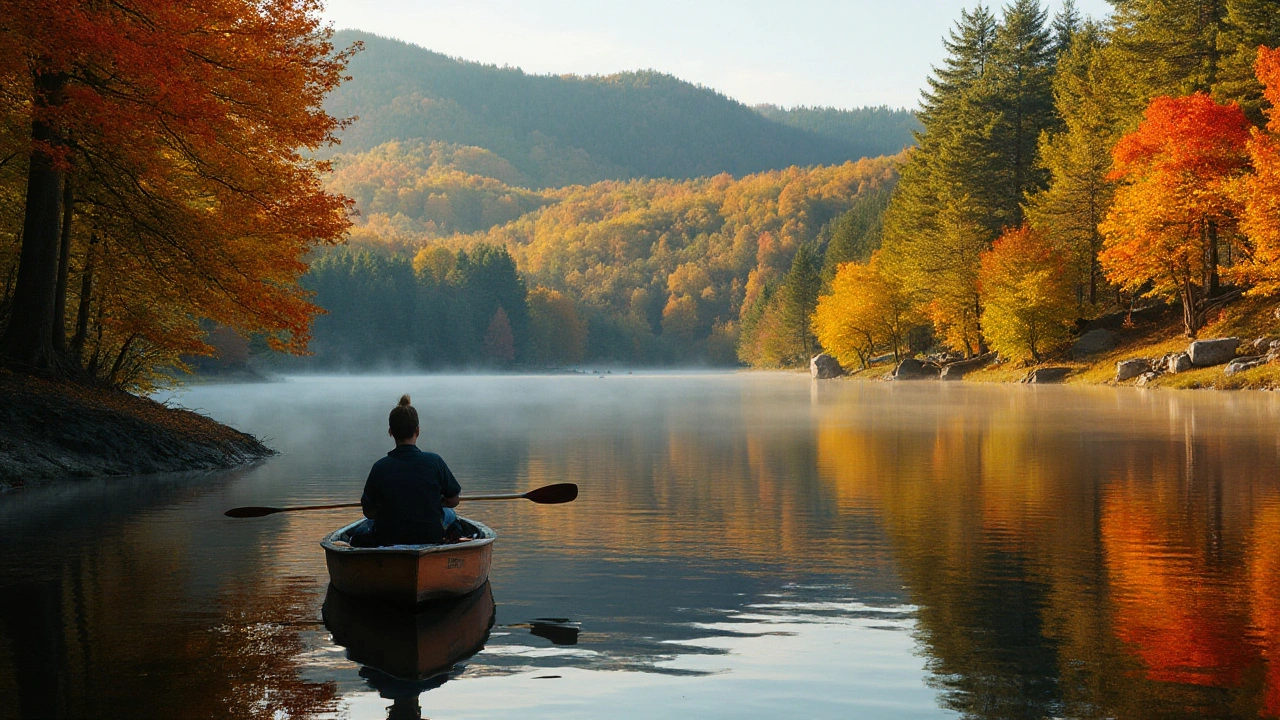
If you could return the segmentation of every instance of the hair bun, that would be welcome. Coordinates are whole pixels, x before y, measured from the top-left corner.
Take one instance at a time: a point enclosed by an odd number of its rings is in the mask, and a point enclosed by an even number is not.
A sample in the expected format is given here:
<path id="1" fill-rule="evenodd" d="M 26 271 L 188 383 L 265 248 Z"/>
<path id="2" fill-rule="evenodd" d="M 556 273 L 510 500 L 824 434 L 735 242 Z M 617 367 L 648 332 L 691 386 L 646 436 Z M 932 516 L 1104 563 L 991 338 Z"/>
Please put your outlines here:
<path id="1" fill-rule="evenodd" d="M 409 394 L 403 394 L 399 401 L 399 406 L 404 407 L 410 406 L 411 402 Z"/>

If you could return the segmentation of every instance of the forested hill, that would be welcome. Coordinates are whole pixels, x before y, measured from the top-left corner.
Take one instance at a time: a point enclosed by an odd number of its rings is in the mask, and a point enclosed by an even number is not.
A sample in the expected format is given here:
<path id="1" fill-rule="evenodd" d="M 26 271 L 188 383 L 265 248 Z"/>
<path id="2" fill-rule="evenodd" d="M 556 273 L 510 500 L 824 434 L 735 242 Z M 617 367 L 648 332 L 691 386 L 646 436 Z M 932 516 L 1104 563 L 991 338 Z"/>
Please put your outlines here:
<path id="1" fill-rule="evenodd" d="M 836 164 L 874 154 L 894 153 L 912 142 L 909 129 L 899 124 L 868 124 L 867 137 L 836 136 L 778 122 L 715 91 L 651 71 L 595 77 L 529 75 L 519 70 L 458 60 L 409 44 L 358 31 L 341 31 L 334 40 L 340 48 L 359 40 L 365 47 L 350 63 L 351 81 L 342 85 L 327 101 L 328 112 L 340 117 L 359 116 L 359 120 L 342 133 L 342 152 L 360 152 L 393 140 L 422 140 L 482 148 L 509 162 L 521 175 L 516 184 L 531 187 L 553 187 L 611 179 L 704 177 L 726 172 L 736 176 L 797 165 Z"/>
<path id="2" fill-rule="evenodd" d="M 862 156 L 875 157 L 895 154 L 914 143 L 913 133 L 924 129 L 911 110 L 883 106 L 846 109 L 827 107 L 800 107 L 785 109 L 766 104 L 754 106 L 755 110 L 768 119 L 850 145 Z"/>

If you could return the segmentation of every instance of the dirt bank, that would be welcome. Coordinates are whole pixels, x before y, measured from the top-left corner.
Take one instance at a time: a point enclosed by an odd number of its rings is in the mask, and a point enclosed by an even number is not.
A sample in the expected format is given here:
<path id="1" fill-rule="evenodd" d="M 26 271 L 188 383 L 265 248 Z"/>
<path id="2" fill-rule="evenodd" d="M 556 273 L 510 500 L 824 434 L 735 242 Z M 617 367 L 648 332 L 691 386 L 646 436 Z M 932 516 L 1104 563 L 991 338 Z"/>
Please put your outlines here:
<path id="1" fill-rule="evenodd" d="M 271 455 L 272 451 L 255 438 L 190 411 L 170 408 L 151 400 L 115 390 L 63 383 L 0 370 L 0 490 L 49 480 L 229 467 Z"/>

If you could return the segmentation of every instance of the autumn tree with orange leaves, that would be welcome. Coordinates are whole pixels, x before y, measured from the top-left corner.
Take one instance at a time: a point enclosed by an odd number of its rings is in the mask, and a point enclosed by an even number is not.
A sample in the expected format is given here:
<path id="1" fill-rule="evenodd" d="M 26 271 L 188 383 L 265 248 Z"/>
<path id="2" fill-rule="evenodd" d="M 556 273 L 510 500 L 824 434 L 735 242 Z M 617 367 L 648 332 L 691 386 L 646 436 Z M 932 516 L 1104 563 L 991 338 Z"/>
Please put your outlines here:
<path id="1" fill-rule="evenodd" d="M 336 51 L 319 19 L 320 0 L 222 0 L 194 3 L 142 0 L 96 3 L 73 0 L 0 0 L 0 91 L 4 96 L 0 144 L 13 160 L 0 179 L 25 208 L 19 227 L 0 227 L 0 239 L 17 265 L 0 351 L 12 365 L 67 374 L 87 371 L 118 384 L 135 383 L 159 366 L 178 362 L 178 354 L 204 351 L 202 319 L 246 333 L 265 333 L 276 348 L 304 349 L 314 308 L 297 285 L 305 254 L 314 244 L 336 242 L 349 226 L 347 200 L 321 188 L 320 175 L 328 167 L 307 152 L 331 143 L 343 123 L 322 111 L 322 98 L 341 81 L 351 50 Z"/>
<path id="2" fill-rule="evenodd" d="M 1258 79 L 1263 83 L 1265 98 L 1270 105 L 1267 130 L 1254 129 L 1248 143 L 1248 149 L 1254 172 L 1241 183 L 1243 199 L 1242 230 L 1251 243 L 1251 252 L 1238 271 L 1242 279 L 1256 283 L 1251 293 L 1272 295 L 1280 293 L 1280 49 L 1260 48 L 1255 67 Z"/>
<path id="3" fill-rule="evenodd" d="M 1157 97 L 1151 101 L 1137 130 L 1123 137 L 1113 149 L 1114 178 L 1122 181 L 1110 211 L 1099 228 L 1106 241 L 1099 259 L 1109 280 L 1131 291 L 1181 300 L 1185 332 L 1193 338 L 1204 322 L 1206 307 L 1219 290 L 1219 249 L 1235 242 L 1241 203 L 1233 187 L 1249 166 L 1246 148 L 1251 125 L 1237 104 L 1220 105 L 1205 93 L 1180 97 Z"/>

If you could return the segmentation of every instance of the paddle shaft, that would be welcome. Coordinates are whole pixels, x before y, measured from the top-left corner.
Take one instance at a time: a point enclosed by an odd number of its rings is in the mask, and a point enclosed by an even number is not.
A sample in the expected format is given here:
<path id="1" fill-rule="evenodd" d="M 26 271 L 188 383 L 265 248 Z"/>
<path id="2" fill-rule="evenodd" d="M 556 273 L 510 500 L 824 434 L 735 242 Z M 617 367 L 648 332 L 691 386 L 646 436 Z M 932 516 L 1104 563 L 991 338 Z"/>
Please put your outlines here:
<path id="1" fill-rule="evenodd" d="M 459 496 L 458 500 L 496 500 L 527 499 L 540 504 L 558 504 L 570 502 L 577 497 L 578 491 L 576 485 L 569 483 L 561 483 L 540 488 L 523 493 L 494 493 Z M 281 512 L 337 509 L 361 507 L 361 502 L 323 505 L 284 507 L 280 508 L 270 507 L 248 507 L 234 508 L 223 514 L 237 518 L 260 517 Z"/>
<path id="2" fill-rule="evenodd" d="M 490 494 L 460 495 L 458 500 L 490 500 L 525 499 L 525 493 L 494 493 Z M 337 509 L 361 507 L 361 503 L 349 503 L 326 505 L 283 507 L 274 509 L 278 512 Z"/>

